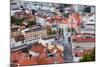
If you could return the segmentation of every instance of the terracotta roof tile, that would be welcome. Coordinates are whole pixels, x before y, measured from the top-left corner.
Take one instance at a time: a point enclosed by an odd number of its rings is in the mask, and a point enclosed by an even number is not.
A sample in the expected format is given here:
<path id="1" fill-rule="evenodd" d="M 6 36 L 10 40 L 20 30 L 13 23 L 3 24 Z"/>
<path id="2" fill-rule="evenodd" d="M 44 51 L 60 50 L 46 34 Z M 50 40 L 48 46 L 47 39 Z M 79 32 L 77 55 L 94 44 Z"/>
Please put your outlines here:
<path id="1" fill-rule="evenodd" d="M 49 50 L 51 54 L 55 49 L 57 49 L 57 51 L 54 56 L 48 56 L 48 53 L 45 51 L 43 51 L 47 48 L 40 44 L 36 44 L 38 45 L 33 45 L 31 49 L 31 50 L 36 51 L 40 53 L 39 56 L 35 57 L 31 57 L 31 59 L 27 59 L 29 58 L 24 55 L 26 54 L 21 51 L 13 52 L 11 54 L 11 59 L 12 61 L 10 62 L 16 61 L 17 60 L 17 62 L 16 62 L 14 63 L 18 65 L 18 64 L 22 66 L 28 65 L 41 64 L 47 64 L 58 63 L 62 63 L 64 60 L 62 56 L 61 55 L 63 52 L 59 49 L 55 48 L 53 48 Z M 29 56 L 28 54 L 27 56 Z"/>
<path id="2" fill-rule="evenodd" d="M 44 51 L 45 47 L 41 45 L 37 44 L 37 45 L 32 46 L 31 50 L 34 51 L 41 53 Z"/>
<path id="3" fill-rule="evenodd" d="M 46 58 L 37 58 L 38 65 L 39 64 L 47 64 Z"/>
<path id="4" fill-rule="evenodd" d="M 71 16 L 76 20 L 78 25 L 80 24 L 81 20 L 81 15 L 77 13 L 72 13 Z"/>
<path id="5" fill-rule="evenodd" d="M 68 19 L 62 19 L 61 22 L 63 24 L 68 24 L 68 22 L 69 24 Z"/>
<path id="6" fill-rule="evenodd" d="M 19 52 L 14 52 L 12 53 L 11 54 L 11 61 L 19 60 L 22 56 L 23 55 Z"/>
<path id="7" fill-rule="evenodd" d="M 75 42 L 80 43 L 92 42 L 95 42 L 95 38 L 77 38 L 76 37 Z"/>
<path id="8" fill-rule="evenodd" d="M 33 57 L 30 59 L 24 59 L 20 60 L 17 64 L 21 65 L 19 66 L 23 66 L 30 65 L 37 64 L 37 62 L 35 58 Z"/>
<path id="9" fill-rule="evenodd" d="M 50 19 L 45 20 L 49 22 L 49 23 L 53 23 L 53 21 L 54 20 Z"/>
<path id="10" fill-rule="evenodd" d="M 57 20 L 61 20 L 62 18 L 60 16 L 54 15 L 56 16 L 51 17 L 51 19 Z"/>

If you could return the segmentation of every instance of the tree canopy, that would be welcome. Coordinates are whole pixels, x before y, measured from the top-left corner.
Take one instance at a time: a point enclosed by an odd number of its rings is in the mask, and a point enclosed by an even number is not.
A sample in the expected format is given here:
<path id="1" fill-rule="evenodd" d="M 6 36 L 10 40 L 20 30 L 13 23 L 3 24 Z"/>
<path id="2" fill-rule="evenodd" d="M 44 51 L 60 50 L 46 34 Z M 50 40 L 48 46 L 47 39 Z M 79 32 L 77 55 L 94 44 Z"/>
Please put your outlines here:
<path id="1" fill-rule="evenodd" d="M 83 58 L 78 61 L 82 62 L 86 62 L 91 61 L 95 61 L 95 49 L 93 49 L 93 51 L 91 53 L 87 54 L 84 56 L 83 57 Z"/>
<path id="2" fill-rule="evenodd" d="M 16 21 L 16 25 L 22 25 L 22 22 L 26 19 L 24 18 L 17 18 Z"/>
<path id="3" fill-rule="evenodd" d="M 53 32 L 52 29 L 48 29 L 50 30 L 47 30 L 47 34 L 49 35 L 53 35 L 57 33 L 56 32 L 55 29 Z"/>
<path id="4" fill-rule="evenodd" d="M 29 20 L 28 24 L 30 28 L 31 27 L 33 26 L 31 25 L 36 25 L 36 21 Z"/>
<path id="5" fill-rule="evenodd" d="M 16 18 L 12 16 L 11 17 L 11 24 L 16 22 Z"/>

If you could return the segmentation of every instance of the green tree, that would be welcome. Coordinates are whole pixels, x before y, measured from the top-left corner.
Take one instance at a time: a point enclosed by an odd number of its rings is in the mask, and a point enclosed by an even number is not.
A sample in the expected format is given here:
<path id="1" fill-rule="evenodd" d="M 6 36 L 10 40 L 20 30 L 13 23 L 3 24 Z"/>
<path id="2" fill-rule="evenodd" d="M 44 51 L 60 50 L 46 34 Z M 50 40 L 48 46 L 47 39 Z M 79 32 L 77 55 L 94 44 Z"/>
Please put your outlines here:
<path id="1" fill-rule="evenodd" d="M 16 25 L 22 25 L 22 22 L 26 19 L 24 18 L 17 18 L 16 21 Z"/>
<path id="2" fill-rule="evenodd" d="M 67 7 L 71 6 L 71 4 L 64 4 L 65 7 Z"/>
<path id="3" fill-rule="evenodd" d="M 16 18 L 13 16 L 11 16 L 11 24 L 16 22 Z"/>
<path id="4" fill-rule="evenodd" d="M 69 14 L 69 13 L 66 14 L 65 12 L 63 16 L 67 18 L 68 18 Z"/>
<path id="5" fill-rule="evenodd" d="M 68 28 L 68 32 L 71 32 L 71 28 Z"/>
<path id="6" fill-rule="evenodd" d="M 95 49 L 93 49 L 93 51 L 91 53 L 87 54 L 84 56 L 83 57 L 83 58 L 78 61 L 82 62 L 86 62 L 91 61 L 95 61 Z"/>
<path id="7" fill-rule="evenodd" d="M 31 25 L 36 25 L 36 21 L 29 20 L 28 24 L 30 28 L 31 27 L 33 26 Z"/>
<path id="8" fill-rule="evenodd" d="M 68 28 L 68 32 L 72 32 L 72 33 L 76 30 L 73 28 Z"/>
<path id="9" fill-rule="evenodd" d="M 71 28 L 72 32 L 74 32 L 76 30 L 73 28 Z"/>
<path id="10" fill-rule="evenodd" d="M 57 33 L 54 31 L 51 30 L 53 29 L 49 29 L 48 31 L 47 29 L 47 34 L 49 35 L 53 35 Z"/>

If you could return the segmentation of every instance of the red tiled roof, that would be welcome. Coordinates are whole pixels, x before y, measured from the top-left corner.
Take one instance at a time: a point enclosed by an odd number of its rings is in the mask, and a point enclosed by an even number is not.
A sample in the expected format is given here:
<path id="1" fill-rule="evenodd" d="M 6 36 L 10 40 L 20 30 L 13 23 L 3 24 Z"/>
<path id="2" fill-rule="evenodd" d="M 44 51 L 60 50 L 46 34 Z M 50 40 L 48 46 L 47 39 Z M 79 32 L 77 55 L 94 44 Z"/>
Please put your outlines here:
<path id="1" fill-rule="evenodd" d="M 21 66 L 26 65 L 30 65 L 37 64 L 37 62 L 35 58 L 35 57 L 30 58 L 32 59 L 28 59 L 28 57 L 25 57 L 25 53 L 24 53 L 20 51 L 16 52 L 11 53 L 11 62 L 15 63 L 17 65 L 19 64 Z M 15 61 L 16 61 L 17 62 L 15 62 Z"/>
<path id="2" fill-rule="evenodd" d="M 44 52 L 42 52 L 38 57 L 39 59 L 44 58 L 48 57 L 46 56 L 48 55 Z"/>
<path id="3" fill-rule="evenodd" d="M 38 65 L 39 64 L 47 64 L 46 58 L 37 58 Z"/>
<path id="4" fill-rule="evenodd" d="M 55 58 L 46 58 L 46 64 L 53 64 L 55 62 L 54 59 Z"/>
<path id="5" fill-rule="evenodd" d="M 24 59 L 20 60 L 17 64 L 21 65 L 19 66 L 23 66 L 30 65 L 37 64 L 37 62 L 35 58 L 33 57 L 30 59 Z"/>
<path id="6" fill-rule="evenodd" d="M 71 16 L 76 20 L 78 25 L 80 24 L 81 20 L 81 15 L 77 13 L 71 13 Z"/>
<path id="7" fill-rule="evenodd" d="M 55 56 L 57 57 L 52 57 L 46 58 L 48 57 L 42 58 L 38 58 L 37 61 L 39 64 L 49 64 L 56 63 L 54 62 L 60 63 L 64 62 L 64 59 L 60 56 Z"/>
<path id="8" fill-rule="evenodd" d="M 95 42 L 95 38 L 77 38 L 76 37 L 75 42 L 80 43 L 91 42 Z"/>
<path id="9" fill-rule="evenodd" d="M 41 53 L 44 51 L 45 47 L 42 45 L 39 44 L 32 46 L 31 50 L 34 51 Z"/>
<path id="10" fill-rule="evenodd" d="M 28 57 L 26 57 L 26 54 L 21 51 L 13 52 L 11 53 L 11 62 L 13 62 L 14 63 L 14 61 L 16 61 L 17 60 L 17 62 L 15 62 L 15 64 L 17 64 L 18 65 L 19 64 L 20 66 L 25 66 L 25 65 L 33 65 L 33 64 L 51 64 L 57 62 L 57 63 L 61 63 L 64 62 L 64 60 L 63 57 L 61 56 L 63 52 L 60 49 L 58 49 L 56 47 L 49 50 L 51 54 L 54 50 L 57 49 L 57 52 L 55 53 L 56 54 L 54 57 L 48 57 L 48 54 L 43 50 L 47 48 L 40 44 L 37 44 L 37 45 L 33 45 L 31 49 L 33 51 L 39 52 L 40 53 L 39 56 L 36 57 L 31 57 L 31 59 L 28 59 Z M 28 55 L 28 54 L 27 55 Z"/>
<path id="11" fill-rule="evenodd" d="M 91 42 L 95 42 L 95 38 L 95 34 L 90 34 L 84 33 L 86 34 L 81 33 L 83 34 L 79 33 L 74 36 L 72 36 L 73 42 L 82 43 Z M 82 38 L 86 36 L 93 36 L 94 38 Z M 82 36 L 82 37 L 81 38 L 81 36 Z"/>
<path id="12" fill-rule="evenodd" d="M 55 60 L 58 62 L 56 63 L 63 63 L 64 61 L 63 57 L 59 56 L 57 56 Z"/>
<path id="13" fill-rule="evenodd" d="M 68 19 L 62 19 L 61 22 L 63 24 L 68 24 Z"/>
<path id="14" fill-rule="evenodd" d="M 75 35 L 94 35 L 96 34 L 84 33 L 78 33 Z"/>
<path id="15" fill-rule="evenodd" d="M 56 20 L 61 20 L 61 17 L 56 15 L 50 18 Z"/>
<path id="16" fill-rule="evenodd" d="M 47 64 L 56 63 L 54 62 L 60 63 L 64 62 L 64 59 L 60 56 L 58 54 L 58 56 L 51 58 L 47 58 L 46 61 L 47 59 Z"/>
<path id="17" fill-rule="evenodd" d="M 49 19 L 45 20 L 51 23 L 53 23 L 53 20 Z"/>
<path id="18" fill-rule="evenodd" d="M 24 57 L 23 56 L 21 52 L 19 51 L 17 52 L 15 52 L 11 53 L 11 60 L 12 62 L 20 60 L 20 58 Z"/>

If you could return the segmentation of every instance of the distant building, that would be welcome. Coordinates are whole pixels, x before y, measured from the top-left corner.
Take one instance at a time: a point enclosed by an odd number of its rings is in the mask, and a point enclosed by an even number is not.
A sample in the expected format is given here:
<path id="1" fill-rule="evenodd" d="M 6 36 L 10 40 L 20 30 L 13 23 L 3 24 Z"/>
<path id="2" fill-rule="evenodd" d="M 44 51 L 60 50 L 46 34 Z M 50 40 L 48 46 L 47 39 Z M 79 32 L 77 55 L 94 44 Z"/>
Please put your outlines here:
<path id="1" fill-rule="evenodd" d="M 22 34 L 23 34 L 25 38 L 25 42 L 29 44 L 34 42 L 37 41 L 38 41 L 38 39 L 47 37 L 47 30 L 43 28 L 39 28 L 41 27 L 37 28 L 33 29 L 35 28 L 32 29 L 28 29 L 22 30 Z"/>
<path id="2" fill-rule="evenodd" d="M 25 38 L 23 35 L 17 35 L 19 36 L 15 36 L 15 38 L 11 38 L 11 45 L 10 43 L 11 48 L 14 48 L 19 46 L 24 45 L 25 41 L 24 42 Z"/>
<path id="3" fill-rule="evenodd" d="M 86 25 L 89 27 L 87 27 L 86 27 L 80 30 L 80 33 L 86 33 L 95 34 L 95 30 L 94 25 Z M 92 26 L 90 27 L 88 26 Z"/>
<path id="4" fill-rule="evenodd" d="M 52 12 L 56 11 L 55 10 L 55 7 L 59 7 L 59 4 L 47 3 L 41 3 L 29 1 L 20 1 L 19 0 L 18 5 L 19 3 L 18 8 L 19 6 L 25 8 L 23 9 L 33 10 L 31 9 L 37 10 L 41 9 L 44 10 L 48 10 Z M 14 8 L 13 5 L 12 7 Z"/>
<path id="5" fill-rule="evenodd" d="M 95 14 L 93 13 L 89 14 L 85 15 L 87 16 L 83 16 L 82 20 L 82 24 L 83 26 L 80 31 L 80 33 L 88 33 L 95 34 L 95 21 L 96 23 L 95 19 L 96 21 Z"/>
<path id="6" fill-rule="evenodd" d="M 79 34 L 72 37 L 72 47 L 74 59 L 75 62 L 78 62 L 80 58 L 82 58 L 84 55 L 84 51 L 86 54 L 86 50 L 89 50 L 89 53 L 94 47 L 95 49 L 95 38 L 94 34 Z M 87 51 L 87 53 L 88 53 L 88 52 Z"/>
<path id="7" fill-rule="evenodd" d="M 73 12 L 69 14 L 69 18 L 70 28 L 72 28 L 76 30 L 78 32 L 80 30 L 78 30 L 80 27 L 82 23 L 82 17 L 79 13 Z"/>
<path id="8" fill-rule="evenodd" d="M 19 1 L 11 1 L 11 10 L 18 9 L 20 8 L 21 4 L 20 5 Z"/>
<path id="9" fill-rule="evenodd" d="M 11 37 L 15 37 L 21 35 L 22 34 L 19 28 L 20 27 L 12 27 L 11 30 Z"/>
<path id="10" fill-rule="evenodd" d="M 80 12 L 83 13 L 81 12 L 90 13 L 95 13 L 95 6 L 82 5 L 73 5 L 73 10 L 74 8 L 75 12 Z"/>
<path id="11" fill-rule="evenodd" d="M 47 24 L 46 19 L 48 17 L 44 16 L 36 16 L 36 23 L 42 26 L 45 26 Z"/>
<path id="12" fill-rule="evenodd" d="M 45 46 L 49 45 L 47 44 L 52 44 L 52 46 L 55 42 L 55 37 L 57 36 L 47 36 L 49 37 L 41 38 L 37 41 Z"/>

